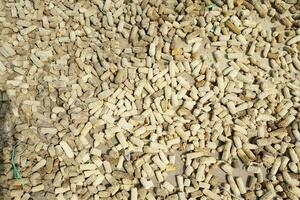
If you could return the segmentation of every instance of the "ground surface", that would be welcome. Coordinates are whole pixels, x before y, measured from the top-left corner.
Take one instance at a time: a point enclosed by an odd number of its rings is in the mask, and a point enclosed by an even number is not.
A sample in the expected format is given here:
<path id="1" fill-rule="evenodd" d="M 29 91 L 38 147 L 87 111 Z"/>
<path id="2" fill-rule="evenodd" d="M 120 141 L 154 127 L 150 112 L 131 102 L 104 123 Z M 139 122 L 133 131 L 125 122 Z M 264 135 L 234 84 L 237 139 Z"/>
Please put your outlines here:
<path id="1" fill-rule="evenodd" d="M 156 0 L 130 1 L 124 0 L 62 0 L 23 0 L 17 1 L 5 0 L 0 2 L 0 91 L 0 133 L 0 199 L 42 200 L 87 199 L 150 199 L 188 200 L 201 199 L 264 199 L 299 199 L 300 147 L 300 1 L 275 1 L 271 0 L 255 1 L 230 0 L 226 1 Z"/>

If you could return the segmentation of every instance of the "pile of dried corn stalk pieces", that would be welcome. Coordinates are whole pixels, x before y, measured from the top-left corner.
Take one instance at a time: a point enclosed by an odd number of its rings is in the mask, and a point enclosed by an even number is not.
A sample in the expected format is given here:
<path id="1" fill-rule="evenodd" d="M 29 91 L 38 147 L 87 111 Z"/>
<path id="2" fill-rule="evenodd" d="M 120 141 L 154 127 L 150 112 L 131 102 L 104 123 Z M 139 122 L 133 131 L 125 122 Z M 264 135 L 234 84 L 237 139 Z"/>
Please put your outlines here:
<path id="1" fill-rule="evenodd" d="M 108 0 L 0 0 L 0 76 L 1 102 L 4 97 L 10 103 L 2 133 L 0 189 L 4 199 L 27 200 L 68 200 L 118 200 L 122 199 L 139 200 L 224 200 L 228 199 L 295 200 L 300 198 L 300 20 L 300 1 L 293 0 Z"/>

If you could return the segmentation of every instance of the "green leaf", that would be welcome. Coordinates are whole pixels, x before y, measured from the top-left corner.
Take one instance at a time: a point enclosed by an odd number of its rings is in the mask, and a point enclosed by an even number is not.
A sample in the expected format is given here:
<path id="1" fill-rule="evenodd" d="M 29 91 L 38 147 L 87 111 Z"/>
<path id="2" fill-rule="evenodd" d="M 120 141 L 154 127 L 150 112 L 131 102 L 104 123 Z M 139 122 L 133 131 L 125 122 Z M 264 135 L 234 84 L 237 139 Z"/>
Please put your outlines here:
<path id="1" fill-rule="evenodd" d="M 18 168 L 16 164 L 16 147 L 18 146 L 19 142 L 18 142 L 13 146 L 12 155 L 12 163 L 13 177 L 17 179 L 21 179 L 22 177 Z"/>

